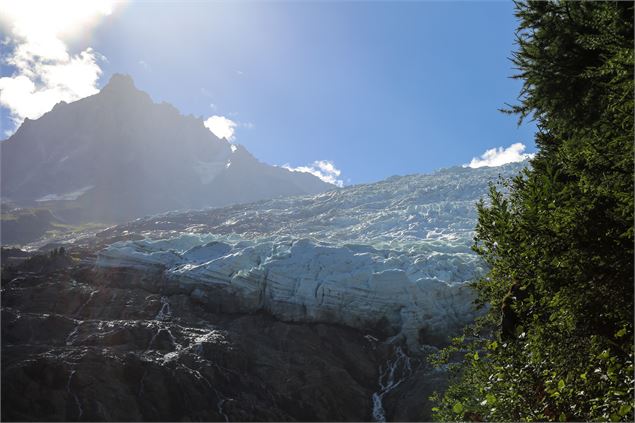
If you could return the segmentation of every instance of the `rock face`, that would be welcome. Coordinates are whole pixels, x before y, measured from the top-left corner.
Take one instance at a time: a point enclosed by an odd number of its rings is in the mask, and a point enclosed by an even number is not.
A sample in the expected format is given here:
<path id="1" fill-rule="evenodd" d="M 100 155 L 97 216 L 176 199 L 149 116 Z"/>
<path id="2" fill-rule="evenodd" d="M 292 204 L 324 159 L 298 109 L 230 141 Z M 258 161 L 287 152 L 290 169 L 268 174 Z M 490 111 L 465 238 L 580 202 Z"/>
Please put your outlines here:
<path id="1" fill-rule="evenodd" d="M 3 280 L 2 305 L 2 420 L 107 421 L 369 421 L 377 409 L 388 419 L 427 420 L 430 406 L 425 399 L 432 389 L 442 386 L 445 376 L 433 371 L 417 358 L 403 360 L 401 350 L 377 341 L 372 335 L 338 325 L 285 323 L 265 314 L 220 315 L 190 296 L 168 292 L 166 283 L 159 275 L 127 269 L 95 271 L 88 267 L 74 265 L 62 271 L 39 273 L 14 271 L 13 277 Z M 398 368 L 389 390 L 380 387 L 380 381 L 388 381 L 387 369 L 396 364 Z M 414 398 L 403 387 L 423 396 Z M 374 398 L 382 393 L 378 407 Z"/>
<path id="2" fill-rule="evenodd" d="M 19 265 L 2 271 L 2 420 L 322 421 L 426 421 L 430 419 L 429 395 L 446 384 L 446 373 L 430 368 L 426 356 L 476 314 L 466 282 L 484 273 L 484 266 L 470 249 L 476 218 L 474 203 L 487 192 L 488 182 L 518 173 L 523 164 L 493 169 L 449 169 L 432 174 L 390 178 L 383 182 L 309 196 L 270 200 L 218 209 L 160 215 L 113 227 L 94 236 L 79 237 L 65 245 L 65 255 L 73 259 L 48 266 L 35 259 L 21 260 L 17 250 L 6 251 Z"/>
<path id="3" fill-rule="evenodd" d="M 130 77 L 116 74 L 100 93 L 69 104 L 62 102 L 37 120 L 26 120 L 13 136 L 0 144 L 1 156 L 1 188 L 3 200 L 10 199 L 23 206 L 41 205 L 55 210 L 57 216 L 69 221 L 115 222 L 170 210 L 220 206 L 283 196 L 323 192 L 335 188 L 310 174 L 293 172 L 259 162 L 243 147 L 218 138 L 205 128 L 201 119 L 181 115 L 171 104 L 154 104 L 149 95 L 136 89 Z"/>
<path id="4" fill-rule="evenodd" d="M 1 227 L 0 242 L 5 245 L 35 241 L 48 231 L 54 228 L 56 224 L 61 222 L 47 209 L 17 209 L 13 210 L 3 210 L 0 222 Z"/>
<path id="5" fill-rule="evenodd" d="M 486 193 L 490 181 L 517 173 L 523 165 L 516 164 L 500 168 L 469 169 L 455 168 L 428 175 L 397 177 L 376 184 L 357 186 L 308 197 L 274 200 L 229 208 L 182 214 L 174 213 L 137 221 L 105 231 L 102 236 L 106 237 L 132 233 L 145 236 L 143 240 L 116 242 L 100 252 L 96 265 L 103 268 L 120 267 L 159 272 L 168 282 L 168 289 L 186 295 L 221 312 L 238 313 L 266 312 L 284 321 L 334 323 L 362 330 L 372 328 L 406 340 L 411 351 L 417 351 L 419 344 L 442 344 L 476 316 L 472 292 L 465 284 L 484 274 L 484 265 L 470 249 L 476 220 L 475 202 Z"/>

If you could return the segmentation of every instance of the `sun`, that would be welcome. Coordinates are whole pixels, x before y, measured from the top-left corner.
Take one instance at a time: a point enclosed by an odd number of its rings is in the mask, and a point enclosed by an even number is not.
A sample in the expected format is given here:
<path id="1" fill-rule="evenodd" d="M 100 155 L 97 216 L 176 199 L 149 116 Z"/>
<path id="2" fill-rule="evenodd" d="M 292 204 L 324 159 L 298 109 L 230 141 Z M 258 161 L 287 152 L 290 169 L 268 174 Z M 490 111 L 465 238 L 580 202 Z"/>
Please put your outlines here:
<path id="1" fill-rule="evenodd" d="M 50 1 L 32 0 L 2 0 L 0 4 L 0 26 L 5 32 L 28 40 L 33 43 L 42 43 L 47 40 L 58 38 L 67 40 L 82 36 L 87 31 L 94 27 L 101 17 L 113 14 L 116 8 L 122 7 L 123 3 L 110 0 L 97 0 L 93 1 L 71 0 Z M 45 42 L 40 48 L 55 48 L 55 46 Z"/>

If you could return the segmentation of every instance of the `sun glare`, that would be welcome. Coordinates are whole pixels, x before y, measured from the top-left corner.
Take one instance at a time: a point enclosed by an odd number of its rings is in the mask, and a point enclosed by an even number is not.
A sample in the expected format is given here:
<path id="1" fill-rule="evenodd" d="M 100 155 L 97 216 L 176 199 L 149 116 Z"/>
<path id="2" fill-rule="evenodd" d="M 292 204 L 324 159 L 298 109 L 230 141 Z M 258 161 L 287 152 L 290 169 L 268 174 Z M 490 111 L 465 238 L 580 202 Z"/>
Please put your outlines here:
<path id="1" fill-rule="evenodd" d="M 48 39 L 52 36 L 68 39 L 81 36 L 83 32 L 92 29 L 100 17 L 112 14 L 116 8 L 120 8 L 124 3 L 107 0 L 87 1 L 78 0 L 46 1 L 28 1 L 3 1 L 0 10 L 0 20 L 2 27 L 11 30 L 17 35 L 34 41 Z"/>

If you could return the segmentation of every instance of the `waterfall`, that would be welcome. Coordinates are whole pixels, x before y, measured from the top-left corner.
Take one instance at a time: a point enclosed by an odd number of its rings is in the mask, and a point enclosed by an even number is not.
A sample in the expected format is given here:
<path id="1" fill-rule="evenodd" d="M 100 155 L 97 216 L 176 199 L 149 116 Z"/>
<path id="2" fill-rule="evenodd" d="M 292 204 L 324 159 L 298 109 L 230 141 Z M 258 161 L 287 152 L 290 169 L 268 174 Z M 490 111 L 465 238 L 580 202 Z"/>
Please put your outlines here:
<path id="1" fill-rule="evenodd" d="M 197 379 L 204 381 L 206 385 L 214 391 L 218 400 L 217 405 L 217 410 L 220 415 L 224 418 L 225 422 L 229 422 L 229 417 L 224 411 L 223 406 L 227 398 L 218 391 L 207 378 L 206 378 L 197 370 L 190 368 L 183 364 L 180 364 L 194 374 Z"/>
<path id="2" fill-rule="evenodd" d="M 166 327 L 165 329 L 167 332 L 170 338 L 170 340 L 173 345 L 177 351 L 180 351 L 182 349 L 182 345 L 177 342 L 175 338 L 170 329 L 171 328 Z"/>
<path id="3" fill-rule="evenodd" d="M 160 300 L 162 305 L 161 308 L 155 317 L 155 320 L 163 321 L 168 320 L 171 318 L 172 314 L 171 307 L 168 299 L 166 296 L 162 296 Z"/>
<path id="4" fill-rule="evenodd" d="M 76 371 L 72 370 L 69 376 L 67 383 L 66 389 L 68 394 L 72 395 L 74 399 L 78 409 L 78 415 L 77 420 L 78 420 L 82 417 L 83 413 L 83 409 L 81 405 L 81 403 L 78 397 L 75 393 L 71 391 L 71 384 L 73 376 L 74 375 Z"/>
<path id="5" fill-rule="evenodd" d="M 149 351 L 154 343 L 158 335 L 163 331 L 169 335 L 170 341 L 176 350 L 179 351 L 183 348 L 182 345 L 177 342 L 176 339 L 169 328 L 167 327 L 159 326 L 159 327 L 155 333 L 152 337 L 145 351 Z"/>
<path id="6" fill-rule="evenodd" d="M 144 393 L 144 382 L 148 372 L 146 367 L 146 369 L 144 369 L 144 372 L 140 380 L 139 386 L 138 395 L 140 398 Z"/>
<path id="7" fill-rule="evenodd" d="M 220 398 L 217 404 L 217 409 L 220 415 L 224 417 L 225 422 L 229 422 L 229 418 L 223 409 L 223 406 L 226 400 L 217 390 L 215 390 L 218 397 Z"/>
<path id="8" fill-rule="evenodd" d="M 412 374 L 412 368 L 410 359 L 403 351 L 401 347 L 396 347 L 394 356 L 389 359 L 385 365 L 379 367 L 379 377 L 378 382 L 379 386 L 379 390 L 372 395 L 373 408 L 372 415 L 375 422 L 386 422 L 385 412 L 382 401 L 385 396 L 399 385 Z"/>
<path id="9" fill-rule="evenodd" d="M 79 329 L 80 324 L 81 326 L 82 321 L 77 321 L 76 325 L 73 331 L 67 336 L 66 341 L 65 341 L 67 346 L 68 346 L 72 345 L 77 334 Z"/>
<path id="10" fill-rule="evenodd" d="M 162 328 L 159 328 L 152 337 L 146 349 L 146 351 L 149 351 L 159 333 L 161 329 Z"/>
<path id="11" fill-rule="evenodd" d="M 91 291 L 91 292 L 88 299 L 73 313 L 73 315 L 78 316 L 83 310 L 86 306 L 92 299 L 95 294 L 99 292 L 99 290 L 93 290 L 95 291 Z"/>

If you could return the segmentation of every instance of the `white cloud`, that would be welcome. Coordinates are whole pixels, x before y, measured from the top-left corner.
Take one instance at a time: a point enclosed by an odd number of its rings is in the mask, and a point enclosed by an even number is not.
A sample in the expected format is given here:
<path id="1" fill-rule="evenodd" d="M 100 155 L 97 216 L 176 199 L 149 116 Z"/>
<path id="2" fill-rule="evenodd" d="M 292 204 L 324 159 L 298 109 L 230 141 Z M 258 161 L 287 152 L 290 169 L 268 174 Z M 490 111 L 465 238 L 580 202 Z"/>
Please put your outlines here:
<path id="1" fill-rule="evenodd" d="M 235 130 L 237 123 L 223 116 L 214 115 L 204 121 L 204 125 L 215 135 L 219 138 L 223 138 L 229 141 L 234 140 L 234 136 Z"/>
<path id="2" fill-rule="evenodd" d="M 288 164 L 280 166 L 291 171 L 309 173 L 319 178 L 325 182 L 341 187 L 344 185 L 343 180 L 337 178 L 341 175 L 341 171 L 337 169 L 332 161 L 324 160 L 318 160 L 307 166 L 292 167 Z"/>
<path id="3" fill-rule="evenodd" d="M 515 143 L 506 148 L 501 147 L 489 149 L 478 158 L 477 157 L 473 158 L 469 164 L 462 165 L 464 167 L 477 168 L 486 166 L 491 167 L 495 167 L 514 162 L 520 162 L 529 158 L 533 157 L 533 154 L 523 153 L 527 147 L 521 143 Z"/>
<path id="4" fill-rule="evenodd" d="M 17 127 L 25 118 L 35 119 L 51 109 L 55 104 L 61 101 L 71 102 L 98 92 L 97 83 L 102 71 L 98 63 L 103 57 L 90 48 L 71 55 L 65 42 L 79 36 L 85 37 L 101 18 L 112 13 L 115 2 L 108 0 L 96 1 L 74 0 L 46 1 L 20 0 L 4 0 L 0 9 L 0 27 L 7 36 L 3 41 L 7 52 L 2 58 L 3 64 L 13 68 L 13 75 L 0 78 L 0 106 L 9 110 L 11 118 Z"/>

